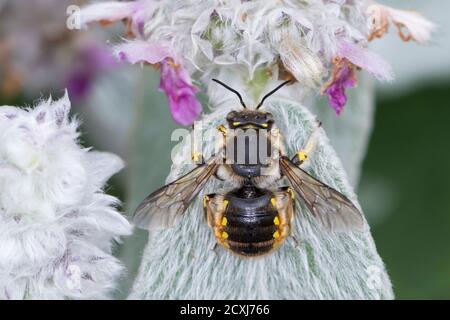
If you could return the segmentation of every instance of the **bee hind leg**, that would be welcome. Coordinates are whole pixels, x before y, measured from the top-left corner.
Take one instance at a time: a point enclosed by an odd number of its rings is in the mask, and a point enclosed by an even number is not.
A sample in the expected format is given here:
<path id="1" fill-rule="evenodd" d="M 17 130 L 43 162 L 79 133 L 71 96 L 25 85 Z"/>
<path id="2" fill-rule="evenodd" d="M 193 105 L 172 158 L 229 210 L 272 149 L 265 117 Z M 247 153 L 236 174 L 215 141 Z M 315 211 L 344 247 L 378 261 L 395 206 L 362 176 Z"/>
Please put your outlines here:
<path id="1" fill-rule="evenodd" d="M 203 195 L 202 205 L 204 212 L 205 217 L 207 222 L 210 227 L 214 227 L 214 223 L 217 218 L 218 217 L 215 217 L 217 210 L 217 196 L 218 195 L 214 194 Z"/>
<path id="2" fill-rule="evenodd" d="M 278 247 L 286 238 L 290 237 L 291 231 L 291 225 L 293 221 L 294 211 L 294 194 L 290 187 L 283 187 L 274 192 L 275 196 L 272 202 L 277 211 L 277 215 L 274 219 L 274 224 L 278 230 L 274 233 L 275 243 L 274 247 Z"/>
<path id="3" fill-rule="evenodd" d="M 213 250 L 215 250 L 218 244 L 228 248 L 227 239 L 228 234 L 224 230 L 227 224 L 227 220 L 224 216 L 224 214 L 228 204 L 228 201 L 224 199 L 224 196 L 220 194 L 210 194 L 203 197 L 203 206 L 206 217 L 208 224 L 212 229 L 214 233 L 215 237 L 217 241 L 214 245 Z"/>

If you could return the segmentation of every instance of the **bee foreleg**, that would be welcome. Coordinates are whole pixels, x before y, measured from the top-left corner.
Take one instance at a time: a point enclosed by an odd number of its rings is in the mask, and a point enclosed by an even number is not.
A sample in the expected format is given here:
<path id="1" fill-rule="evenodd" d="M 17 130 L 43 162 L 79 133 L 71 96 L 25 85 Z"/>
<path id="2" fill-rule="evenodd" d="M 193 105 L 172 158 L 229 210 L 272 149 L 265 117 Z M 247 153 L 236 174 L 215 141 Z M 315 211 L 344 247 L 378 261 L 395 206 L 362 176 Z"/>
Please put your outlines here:
<path id="1" fill-rule="evenodd" d="M 206 164 L 205 163 L 202 153 L 195 150 L 192 150 L 191 154 L 191 158 L 194 163 L 198 165 Z"/>
<path id="2" fill-rule="evenodd" d="M 302 165 L 309 157 L 309 155 L 312 151 L 313 150 L 316 143 L 318 130 L 321 126 L 321 122 L 318 122 L 316 127 L 313 132 L 310 136 L 308 140 L 303 149 L 299 150 L 296 154 L 291 160 L 292 162 L 298 166 Z"/>

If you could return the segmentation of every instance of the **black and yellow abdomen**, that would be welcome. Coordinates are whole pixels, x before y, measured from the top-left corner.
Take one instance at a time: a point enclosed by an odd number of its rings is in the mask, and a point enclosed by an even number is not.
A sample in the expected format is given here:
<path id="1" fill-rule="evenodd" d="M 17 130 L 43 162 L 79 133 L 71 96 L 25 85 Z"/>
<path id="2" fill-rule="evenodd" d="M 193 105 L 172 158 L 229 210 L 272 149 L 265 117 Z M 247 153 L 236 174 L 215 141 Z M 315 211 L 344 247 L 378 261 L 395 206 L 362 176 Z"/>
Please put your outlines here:
<path id="1" fill-rule="evenodd" d="M 277 220 L 279 220 L 277 211 L 271 200 L 275 197 L 270 191 L 258 189 L 253 187 L 244 187 L 238 190 L 229 193 L 224 197 L 227 204 L 222 220 L 222 232 L 225 232 L 226 242 L 230 250 L 238 254 L 248 256 L 261 255 L 270 252 L 274 247 L 278 231 Z"/>
<path id="2" fill-rule="evenodd" d="M 264 255 L 279 247 L 290 233 L 290 223 L 292 219 L 293 209 L 293 201 L 292 192 L 287 188 L 283 188 L 274 192 L 267 190 L 258 188 L 251 183 L 224 195 L 216 194 L 205 196 L 204 201 L 204 206 L 208 224 L 213 228 L 216 239 L 219 244 L 236 254 L 247 257 Z"/>

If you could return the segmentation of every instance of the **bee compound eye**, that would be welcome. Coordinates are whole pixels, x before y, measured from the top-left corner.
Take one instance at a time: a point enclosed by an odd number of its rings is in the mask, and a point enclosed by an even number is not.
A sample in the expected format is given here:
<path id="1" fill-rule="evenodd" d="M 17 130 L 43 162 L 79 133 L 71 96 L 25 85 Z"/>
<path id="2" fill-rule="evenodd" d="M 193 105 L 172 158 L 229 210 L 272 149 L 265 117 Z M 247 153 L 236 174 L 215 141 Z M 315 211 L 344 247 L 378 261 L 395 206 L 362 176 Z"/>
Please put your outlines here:
<path id="1" fill-rule="evenodd" d="M 233 118 L 235 118 L 237 114 L 236 113 L 235 111 L 232 111 L 228 113 L 226 117 L 227 120 L 233 120 Z"/>

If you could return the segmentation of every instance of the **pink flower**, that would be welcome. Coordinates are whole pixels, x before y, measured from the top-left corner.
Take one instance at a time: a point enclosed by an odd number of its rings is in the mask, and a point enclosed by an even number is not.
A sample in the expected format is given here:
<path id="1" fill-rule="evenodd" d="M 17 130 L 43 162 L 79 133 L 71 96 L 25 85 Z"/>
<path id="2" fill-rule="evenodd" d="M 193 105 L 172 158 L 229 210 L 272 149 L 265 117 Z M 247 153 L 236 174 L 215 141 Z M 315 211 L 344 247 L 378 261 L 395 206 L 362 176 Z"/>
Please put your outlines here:
<path id="1" fill-rule="evenodd" d="M 370 33 L 368 39 L 370 41 L 376 38 L 381 38 L 384 34 L 388 32 L 389 26 L 391 23 L 395 25 L 402 40 L 407 41 L 413 40 L 419 43 L 426 43 L 430 38 L 432 33 L 436 28 L 435 24 L 426 19 L 418 13 L 413 11 L 398 10 L 387 6 L 376 4 L 372 4 L 366 9 L 370 24 Z M 408 32 L 406 34 L 404 30 Z"/>
<path id="2" fill-rule="evenodd" d="M 347 102 L 346 89 L 355 87 L 357 83 L 354 65 L 344 58 L 345 59 L 341 59 L 337 58 L 334 62 L 333 76 L 331 81 L 327 83 L 324 87 L 323 92 L 328 95 L 329 102 L 330 106 L 334 109 L 339 116 Z"/>
<path id="3" fill-rule="evenodd" d="M 169 108 L 174 121 L 182 125 L 190 125 L 197 119 L 202 110 L 201 105 L 196 96 L 197 89 L 193 85 L 189 74 L 185 68 L 179 63 L 171 52 L 168 46 L 160 44 L 147 42 L 139 40 L 128 42 L 116 47 L 116 54 L 120 60 L 126 60 L 133 64 L 137 63 L 144 62 L 154 65 L 159 65 L 161 79 L 159 88 L 168 96 Z"/>
<path id="4" fill-rule="evenodd" d="M 189 74 L 181 65 L 175 64 L 171 58 L 167 58 L 161 62 L 161 73 L 160 90 L 162 91 L 167 95 L 169 103 L 169 108 L 173 118 L 178 123 L 185 125 L 191 125 L 201 112 L 202 108 L 200 102 L 197 100 L 196 95 L 197 90 L 192 84 Z"/>
<path id="5" fill-rule="evenodd" d="M 340 57 L 345 58 L 353 64 L 362 69 L 366 70 L 374 76 L 379 80 L 384 81 L 389 81 L 393 80 L 394 76 L 391 66 L 380 56 L 359 44 L 352 43 L 348 41 L 341 40 L 338 44 L 337 51 L 337 56 Z"/>
<path id="6" fill-rule="evenodd" d="M 122 20 L 128 21 L 129 31 L 137 37 L 142 37 L 144 32 L 144 26 L 147 16 L 152 14 L 156 4 L 150 0 L 138 0 L 136 1 L 120 2 L 116 1 L 91 4 L 84 7 L 81 12 L 82 21 L 84 25 L 94 22 L 98 22 L 103 24 L 107 24 Z"/>
<path id="7" fill-rule="evenodd" d="M 331 80 L 322 87 L 322 92 L 328 96 L 330 105 L 336 112 L 339 116 L 347 102 L 346 89 L 355 87 L 357 83 L 355 71 L 356 67 L 366 70 L 380 80 L 389 81 L 393 79 L 393 72 L 390 65 L 383 59 L 380 56 L 359 44 L 354 43 L 344 40 L 338 41 L 336 53 L 337 57 L 333 62 L 333 75 Z"/>
<path id="8" fill-rule="evenodd" d="M 154 65 L 159 63 L 165 59 L 171 56 L 169 47 L 162 44 L 156 43 L 151 43 L 141 40 L 133 40 L 121 44 L 115 47 L 115 53 L 120 61 L 127 61 L 133 64 L 144 62 Z"/>

